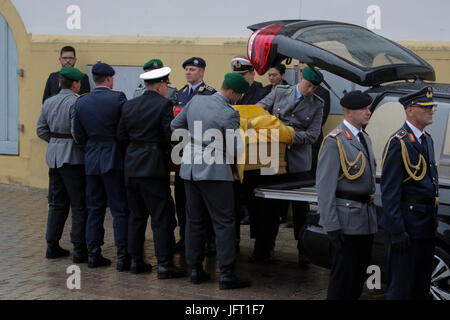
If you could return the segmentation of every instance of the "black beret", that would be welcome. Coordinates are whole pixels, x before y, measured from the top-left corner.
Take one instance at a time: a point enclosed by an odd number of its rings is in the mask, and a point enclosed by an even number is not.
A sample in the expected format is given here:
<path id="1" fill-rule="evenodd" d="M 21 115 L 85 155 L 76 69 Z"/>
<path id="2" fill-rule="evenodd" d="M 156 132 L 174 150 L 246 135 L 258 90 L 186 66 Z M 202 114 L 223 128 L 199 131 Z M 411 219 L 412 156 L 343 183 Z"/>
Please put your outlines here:
<path id="1" fill-rule="evenodd" d="M 115 74 L 115 70 L 109 65 L 105 63 L 100 63 L 95 64 L 92 69 L 92 73 L 97 75 L 104 76 L 114 76 Z"/>
<path id="2" fill-rule="evenodd" d="M 432 106 L 436 104 L 433 99 L 433 88 L 431 87 L 425 87 L 420 90 L 408 95 L 399 98 L 399 102 L 403 105 L 405 109 L 410 106 L 413 105 L 428 106 Z"/>
<path id="3" fill-rule="evenodd" d="M 357 91 L 352 91 L 345 94 L 343 98 L 340 101 L 341 106 L 345 108 L 354 110 L 359 109 L 361 109 L 366 107 L 372 103 L 372 98 L 366 93 L 361 92 L 360 90 L 355 90 Z"/>
<path id="4" fill-rule="evenodd" d="M 204 68 L 206 67 L 206 63 L 205 60 L 199 57 L 194 57 L 187 59 L 182 65 L 183 69 L 187 67 L 185 66 L 194 66 L 202 68 Z"/>

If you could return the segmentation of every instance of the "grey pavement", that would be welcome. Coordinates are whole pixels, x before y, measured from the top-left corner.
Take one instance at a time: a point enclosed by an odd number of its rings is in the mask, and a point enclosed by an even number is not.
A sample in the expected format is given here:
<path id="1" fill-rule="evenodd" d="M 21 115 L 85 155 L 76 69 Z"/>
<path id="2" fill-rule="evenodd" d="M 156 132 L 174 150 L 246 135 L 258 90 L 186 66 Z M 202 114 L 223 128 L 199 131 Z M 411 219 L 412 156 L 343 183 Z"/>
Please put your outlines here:
<path id="1" fill-rule="evenodd" d="M 198 285 L 191 284 L 188 277 L 176 279 L 158 280 L 156 271 L 146 274 L 134 275 L 128 272 L 117 272 L 115 268 L 116 256 L 116 249 L 113 244 L 112 218 L 108 211 L 105 220 L 105 244 L 102 248 L 104 255 L 112 260 L 112 266 L 88 270 L 87 264 L 79 264 L 81 275 L 81 289 L 68 289 L 67 280 L 71 274 L 66 273 L 68 267 L 73 265 L 71 257 L 49 260 L 45 258 L 46 243 L 45 236 L 48 206 L 46 196 L 47 190 L 42 190 L 19 186 L 0 184 L 0 300 L 163 300 L 325 300 L 329 274 L 327 269 L 312 265 L 306 270 L 299 269 L 297 263 L 297 251 L 292 229 L 281 226 L 276 245 L 274 263 L 267 265 L 256 265 L 247 263 L 247 259 L 251 252 L 254 240 L 249 238 L 249 225 L 241 226 L 241 240 L 237 268 L 237 273 L 252 280 L 252 287 L 232 290 L 219 290 L 218 281 L 219 273 L 215 257 L 210 257 L 205 260 L 205 268 L 212 276 L 212 281 Z M 147 229 L 145 247 L 145 257 L 155 268 L 157 264 L 154 252 L 152 232 L 149 224 Z M 377 300 L 384 299 L 385 289 L 372 291 L 366 288 L 361 299 L 368 300 Z M 70 214 L 60 244 L 72 252 L 72 246 L 69 240 Z M 186 266 L 183 253 L 177 253 L 174 260 L 177 265 Z"/>

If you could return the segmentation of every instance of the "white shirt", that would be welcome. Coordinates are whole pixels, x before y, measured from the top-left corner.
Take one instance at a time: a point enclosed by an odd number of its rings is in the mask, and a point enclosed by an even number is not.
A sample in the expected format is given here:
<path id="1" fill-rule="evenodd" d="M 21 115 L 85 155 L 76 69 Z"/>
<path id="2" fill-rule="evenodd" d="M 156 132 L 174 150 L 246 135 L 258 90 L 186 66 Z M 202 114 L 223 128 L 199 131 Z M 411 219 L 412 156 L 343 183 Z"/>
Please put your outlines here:
<path id="1" fill-rule="evenodd" d="M 406 122 L 413 132 L 415 136 L 417 141 L 419 141 L 420 145 L 422 143 L 421 138 L 421 137 L 424 133 L 424 131 L 422 131 L 417 128 L 408 121 L 406 121 Z"/>
<path id="2" fill-rule="evenodd" d="M 359 142 L 360 140 L 360 139 L 358 135 L 358 133 L 359 133 L 363 131 L 359 129 L 354 126 L 348 122 L 349 121 L 345 120 L 345 118 L 343 122 L 346 127 L 349 128 L 352 133 L 358 140 Z"/>

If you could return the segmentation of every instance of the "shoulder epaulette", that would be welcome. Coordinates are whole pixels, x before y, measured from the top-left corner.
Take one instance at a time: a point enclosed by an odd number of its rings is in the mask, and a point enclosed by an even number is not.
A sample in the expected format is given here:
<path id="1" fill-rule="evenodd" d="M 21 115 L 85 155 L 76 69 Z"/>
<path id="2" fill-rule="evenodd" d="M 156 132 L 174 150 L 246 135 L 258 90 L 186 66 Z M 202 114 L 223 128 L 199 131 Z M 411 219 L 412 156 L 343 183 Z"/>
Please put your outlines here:
<path id="1" fill-rule="evenodd" d="M 172 89 L 176 89 L 176 87 L 171 85 L 168 85 L 168 87 Z"/>
<path id="2" fill-rule="evenodd" d="M 181 88 L 180 91 L 185 92 L 188 87 L 188 84 L 187 84 Z"/>
<path id="3" fill-rule="evenodd" d="M 332 138 L 336 138 L 336 136 L 337 136 L 344 131 L 340 130 L 342 129 L 336 128 L 335 129 L 331 131 L 328 135 L 329 136 L 334 137 Z"/>
<path id="4" fill-rule="evenodd" d="M 284 89 L 287 89 L 291 87 L 290 85 L 277 85 L 276 89 L 277 88 Z"/>
<path id="5" fill-rule="evenodd" d="M 87 95 L 89 93 L 84 93 L 80 95 L 79 94 L 78 99 L 79 99 Z"/>
<path id="6" fill-rule="evenodd" d="M 394 136 L 399 139 L 403 139 L 407 134 L 407 131 L 406 130 L 402 128 L 403 129 L 398 130 L 395 134 Z"/>
<path id="7" fill-rule="evenodd" d="M 124 93 L 122 91 L 118 90 L 111 89 L 112 92 L 120 93 Z"/>
<path id="8" fill-rule="evenodd" d="M 205 84 L 204 84 L 199 87 L 198 92 L 200 94 L 212 94 L 216 92 L 217 91 L 213 88 Z"/>
<path id="9" fill-rule="evenodd" d="M 429 132 L 425 131 L 424 132 L 427 136 L 431 137 L 431 134 Z"/>

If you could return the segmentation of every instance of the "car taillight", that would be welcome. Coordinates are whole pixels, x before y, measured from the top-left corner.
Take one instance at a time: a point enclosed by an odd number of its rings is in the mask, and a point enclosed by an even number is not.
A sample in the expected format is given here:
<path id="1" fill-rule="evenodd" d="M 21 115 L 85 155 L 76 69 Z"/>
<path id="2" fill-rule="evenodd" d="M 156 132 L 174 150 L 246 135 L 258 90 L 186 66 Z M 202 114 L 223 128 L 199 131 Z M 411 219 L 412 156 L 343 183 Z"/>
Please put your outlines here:
<path id="1" fill-rule="evenodd" d="M 255 70 L 259 75 L 263 75 L 270 67 L 270 65 L 274 58 L 271 54 L 272 44 L 274 38 L 283 27 L 282 25 L 272 24 L 256 31 L 252 34 L 248 41 L 247 50 L 247 55 Z"/>

